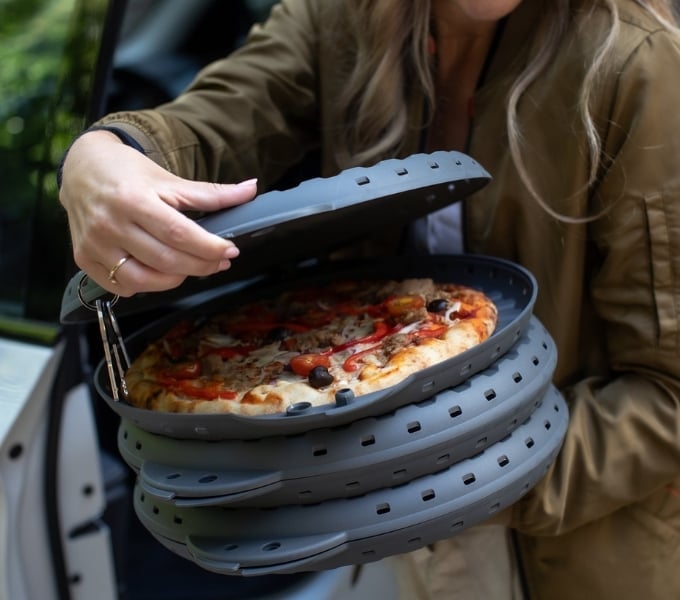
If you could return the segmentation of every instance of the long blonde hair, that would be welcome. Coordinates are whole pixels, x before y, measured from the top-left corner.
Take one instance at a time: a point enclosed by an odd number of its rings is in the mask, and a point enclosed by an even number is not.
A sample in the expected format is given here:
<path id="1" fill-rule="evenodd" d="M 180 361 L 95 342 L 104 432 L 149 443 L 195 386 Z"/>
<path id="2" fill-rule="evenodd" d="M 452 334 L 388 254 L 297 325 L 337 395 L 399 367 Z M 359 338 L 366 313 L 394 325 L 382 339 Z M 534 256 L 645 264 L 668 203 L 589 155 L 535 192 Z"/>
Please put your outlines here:
<path id="1" fill-rule="evenodd" d="M 344 128 L 337 143 L 337 159 L 342 169 L 357 164 L 374 162 L 390 154 L 397 155 L 404 151 L 403 144 L 409 125 L 407 114 L 407 85 L 420 84 L 431 109 L 435 103 L 433 78 L 428 46 L 431 24 L 431 0 L 347 0 L 349 13 L 354 20 L 356 35 L 356 60 L 343 95 L 338 100 L 338 122 L 353 124 Z M 522 137 L 517 108 L 520 100 L 531 84 L 545 71 L 561 44 L 578 0 L 543 0 L 541 21 L 536 33 L 536 51 L 512 85 L 507 101 L 506 114 L 509 149 L 515 165 L 530 195 L 551 215 L 563 221 L 583 221 L 557 214 L 537 192 L 522 157 Z M 601 0 L 601 3 L 587 2 L 591 10 L 602 6 L 608 11 L 611 25 L 594 55 L 579 94 L 578 112 L 585 130 L 589 152 L 589 186 L 597 180 L 602 143 L 590 107 L 598 76 L 609 69 L 612 51 L 620 30 L 618 0 Z M 673 0 L 634 0 L 663 26 L 679 34 Z"/>

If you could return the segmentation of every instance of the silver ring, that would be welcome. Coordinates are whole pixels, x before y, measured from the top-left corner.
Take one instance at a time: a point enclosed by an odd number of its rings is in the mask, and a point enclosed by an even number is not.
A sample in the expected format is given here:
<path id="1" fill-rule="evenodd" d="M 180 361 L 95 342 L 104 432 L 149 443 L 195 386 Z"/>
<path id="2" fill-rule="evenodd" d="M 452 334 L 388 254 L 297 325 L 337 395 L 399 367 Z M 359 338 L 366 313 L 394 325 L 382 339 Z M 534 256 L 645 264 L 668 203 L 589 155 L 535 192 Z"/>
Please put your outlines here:
<path id="1" fill-rule="evenodd" d="M 108 279 L 114 285 L 118 283 L 115 277 L 116 272 L 127 262 L 129 256 L 124 256 L 109 270 Z"/>

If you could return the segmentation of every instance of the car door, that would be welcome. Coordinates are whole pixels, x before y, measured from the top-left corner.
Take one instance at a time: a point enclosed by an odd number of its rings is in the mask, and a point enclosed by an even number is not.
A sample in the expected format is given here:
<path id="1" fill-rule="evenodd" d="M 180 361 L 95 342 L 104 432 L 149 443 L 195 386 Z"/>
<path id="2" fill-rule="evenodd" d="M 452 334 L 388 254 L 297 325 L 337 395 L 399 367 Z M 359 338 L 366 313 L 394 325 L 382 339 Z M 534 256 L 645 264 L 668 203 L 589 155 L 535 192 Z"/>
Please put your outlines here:
<path id="1" fill-rule="evenodd" d="M 102 97 L 98 66 L 108 36 L 116 33 L 115 3 L 107 0 L 7 0 L 0 6 L 0 175 L 2 200 L 0 207 L 0 429 L 0 597 L 18 599 L 71 597 L 109 599 L 117 596 L 110 531 L 101 519 L 106 502 L 94 416 L 80 365 L 77 336 L 62 330 L 57 323 L 64 283 L 72 269 L 65 216 L 58 203 L 55 174 L 58 163 L 71 138 L 91 119 L 96 97 Z"/>

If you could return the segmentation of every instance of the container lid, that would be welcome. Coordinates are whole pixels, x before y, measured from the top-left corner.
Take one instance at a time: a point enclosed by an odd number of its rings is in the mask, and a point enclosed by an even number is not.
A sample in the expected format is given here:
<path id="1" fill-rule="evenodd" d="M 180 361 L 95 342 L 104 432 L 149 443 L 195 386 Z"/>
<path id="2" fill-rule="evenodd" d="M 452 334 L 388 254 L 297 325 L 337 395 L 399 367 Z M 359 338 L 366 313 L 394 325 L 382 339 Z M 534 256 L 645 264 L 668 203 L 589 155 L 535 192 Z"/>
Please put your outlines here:
<path id="1" fill-rule="evenodd" d="M 291 189 L 263 193 L 250 202 L 209 215 L 197 221 L 208 231 L 233 241 L 242 252 L 228 271 L 205 278 L 190 278 L 178 289 L 148 294 L 138 294 L 130 298 L 121 298 L 116 307 L 117 315 L 130 314 L 168 304 L 196 293 L 228 283 L 255 277 L 279 267 L 306 260 L 392 226 L 402 225 L 465 198 L 480 189 L 491 180 L 489 173 L 469 156 L 455 151 L 439 151 L 429 154 L 415 154 L 403 159 L 389 159 L 370 167 L 357 167 L 345 170 L 333 177 L 310 179 Z M 69 281 L 63 297 L 60 317 L 62 324 L 92 321 L 95 317 L 91 307 L 96 300 L 110 294 L 86 276 L 80 271 Z"/>

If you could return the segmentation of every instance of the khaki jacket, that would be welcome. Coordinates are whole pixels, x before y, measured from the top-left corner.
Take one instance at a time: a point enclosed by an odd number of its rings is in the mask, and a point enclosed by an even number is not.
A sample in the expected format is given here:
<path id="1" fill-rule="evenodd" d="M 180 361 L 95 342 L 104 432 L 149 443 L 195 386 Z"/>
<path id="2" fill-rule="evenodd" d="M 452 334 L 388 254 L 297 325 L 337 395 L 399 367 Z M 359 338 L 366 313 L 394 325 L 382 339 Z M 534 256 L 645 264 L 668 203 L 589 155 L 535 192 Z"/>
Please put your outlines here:
<path id="1" fill-rule="evenodd" d="M 467 250 L 515 260 L 533 272 L 540 288 L 535 313 L 555 339 L 560 354 L 555 379 L 570 405 L 570 426 L 560 455 L 541 483 L 514 506 L 508 520 L 514 531 L 528 596 L 532 599 L 626 600 L 680 598 L 680 84 L 680 47 L 631 0 L 618 0 L 622 22 L 614 63 L 592 100 L 596 122 L 604 142 L 596 187 L 588 187 L 585 132 L 576 115 L 577 93 L 592 55 L 594 34 L 610 27 L 604 9 L 585 19 L 577 15 L 549 72 L 531 86 L 519 107 L 525 145 L 524 161 L 542 198 L 559 214 L 579 218 L 605 211 L 603 216 L 589 223 L 570 224 L 551 217 L 528 194 L 508 154 L 504 105 L 510 83 L 526 61 L 541 0 L 525 0 L 508 20 L 486 76 L 475 98 L 475 115 L 469 153 L 494 176 L 492 183 L 464 203 Z M 337 173 L 332 151 L 334 132 L 346 124 L 332 122 L 329 107 L 345 83 L 341 66 L 351 59 L 351 43 L 343 26 L 344 9 L 340 0 L 284 0 L 266 24 L 253 29 L 248 47 L 205 69 L 188 92 L 159 110 L 108 116 L 103 122 L 126 128 L 156 161 L 184 177 L 235 182 L 255 176 L 264 184 L 274 181 L 309 150 L 321 149 L 323 175 Z M 406 154 L 418 151 L 424 119 L 422 91 L 413 88 L 410 99 L 412 134 Z"/>

